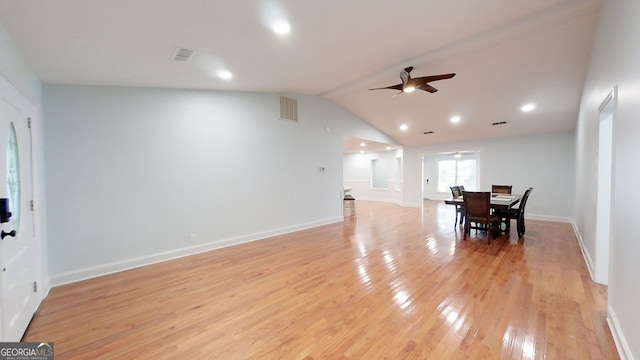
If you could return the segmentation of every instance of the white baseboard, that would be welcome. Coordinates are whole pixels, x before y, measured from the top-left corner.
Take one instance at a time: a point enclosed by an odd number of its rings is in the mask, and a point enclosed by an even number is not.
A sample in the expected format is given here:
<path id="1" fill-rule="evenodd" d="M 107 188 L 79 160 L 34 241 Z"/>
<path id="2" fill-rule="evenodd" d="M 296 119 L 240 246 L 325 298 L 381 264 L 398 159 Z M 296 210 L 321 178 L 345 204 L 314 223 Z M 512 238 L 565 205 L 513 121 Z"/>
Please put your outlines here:
<path id="1" fill-rule="evenodd" d="M 340 216 L 319 221 L 257 233 L 250 234 L 206 243 L 195 246 L 172 250 L 168 251 L 99 265 L 54 275 L 50 275 L 50 283 L 53 287 L 97 277 L 128 270 L 140 267 L 204 252 L 240 244 L 264 239 L 276 236 L 312 228 L 338 222 L 344 221 L 344 217 Z"/>
<path id="2" fill-rule="evenodd" d="M 554 216 L 550 215 L 534 214 L 526 213 L 525 211 L 525 219 L 539 220 L 546 221 L 556 222 L 567 223 L 572 223 L 574 222 L 572 218 L 566 217 Z"/>
<path id="3" fill-rule="evenodd" d="M 634 360 L 633 355 L 627 342 L 623 332 L 621 331 L 619 322 L 617 317 L 613 309 L 609 305 L 608 307 L 607 316 L 606 320 L 613 338 L 621 360 Z"/>
<path id="4" fill-rule="evenodd" d="M 594 264 L 588 252 L 585 247 L 583 239 L 575 221 L 572 221 L 571 223 L 575 234 L 582 254 L 590 276 L 590 279 L 595 282 L 594 269 Z"/>
<path id="5" fill-rule="evenodd" d="M 421 203 L 402 203 L 401 205 L 405 207 L 420 208 L 421 208 L 423 204 Z"/>
<path id="6" fill-rule="evenodd" d="M 356 199 L 358 200 L 367 201 L 371 201 L 388 203 L 392 203 L 400 206 L 404 206 L 401 200 L 382 198 L 380 198 L 368 197 L 361 196 Z"/>
<path id="7" fill-rule="evenodd" d="M 584 242 L 578 227 L 574 219 L 570 218 L 553 216 L 533 214 L 529 214 L 524 217 L 528 219 L 538 220 L 559 222 L 572 224 L 571 225 L 576 236 L 577 240 L 579 246 L 586 265 L 591 279 L 592 281 L 596 282 L 594 275 L 594 264 L 584 244 Z"/>

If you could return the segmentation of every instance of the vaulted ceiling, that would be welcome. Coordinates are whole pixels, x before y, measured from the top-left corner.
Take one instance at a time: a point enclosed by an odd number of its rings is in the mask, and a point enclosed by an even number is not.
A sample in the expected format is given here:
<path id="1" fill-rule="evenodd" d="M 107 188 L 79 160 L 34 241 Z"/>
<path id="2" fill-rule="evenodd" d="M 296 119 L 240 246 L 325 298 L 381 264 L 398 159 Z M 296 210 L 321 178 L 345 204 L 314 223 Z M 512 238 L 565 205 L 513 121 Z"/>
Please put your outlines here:
<path id="1" fill-rule="evenodd" d="M 12 37 L 28 63 L 44 83 L 157 87 L 314 94 L 318 94 L 339 104 L 406 146 L 433 144 L 487 138 L 574 130 L 577 119 L 579 103 L 599 8 L 599 0 L 336 0 L 310 1 L 288 0 L 241 1 L 233 0 L 138 0 L 114 1 L 57 0 L 0 0 L 0 21 Z M 400 70 L 414 65 L 413 77 L 455 72 L 455 78 L 432 83 L 439 91 L 434 94 L 422 91 L 394 96 L 398 91 L 366 89 L 398 84 Z M 196 50 L 191 60 L 184 62 L 171 61 L 176 47 Z M 281 37 L 271 30 L 274 21 L 287 20 L 291 32 Z M 538 106 L 532 111 L 524 114 L 519 108 L 530 101 Z M 221 68 L 230 71 L 234 77 L 224 80 L 216 75 Z M 461 117 L 457 124 L 449 122 L 452 115 Z"/>

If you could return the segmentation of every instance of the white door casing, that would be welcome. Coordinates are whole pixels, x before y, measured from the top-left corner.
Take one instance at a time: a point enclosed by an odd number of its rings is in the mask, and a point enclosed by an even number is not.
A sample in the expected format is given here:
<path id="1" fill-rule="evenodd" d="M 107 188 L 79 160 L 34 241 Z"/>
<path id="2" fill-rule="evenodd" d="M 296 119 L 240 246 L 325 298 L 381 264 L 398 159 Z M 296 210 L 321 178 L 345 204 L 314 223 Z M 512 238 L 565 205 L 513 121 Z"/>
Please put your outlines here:
<path id="1" fill-rule="evenodd" d="M 617 87 L 613 87 L 598 109 L 599 113 L 598 144 L 598 169 L 596 215 L 596 224 L 595 229 L 596 243 L 593 280 L 601 284 L 608 285 L 609 271 L 609 255 L 611 238 L 611 217 L 613 186 L 613 132 L 617 100 Z"/>

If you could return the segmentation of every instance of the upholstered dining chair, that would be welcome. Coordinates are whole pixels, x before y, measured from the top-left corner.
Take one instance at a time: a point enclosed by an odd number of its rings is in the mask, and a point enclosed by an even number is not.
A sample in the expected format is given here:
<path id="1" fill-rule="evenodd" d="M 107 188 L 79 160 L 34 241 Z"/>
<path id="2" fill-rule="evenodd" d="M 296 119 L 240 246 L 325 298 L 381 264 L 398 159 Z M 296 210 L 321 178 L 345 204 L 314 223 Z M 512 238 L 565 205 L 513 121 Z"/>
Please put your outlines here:
<path id="1" fill-rule="evenodd" d="M 461 205 L 455 205 L 456 207 L 456 216 L 454 224 L 454 229 L 458 224 L 462 225 L 464 216 L 463 211 L 463 206 Z M 459 187 L 460 186 L 451 186 L 450 189 L 451 189 L 452 197 L 454 198 L 462 196 L 462 193 Z"/>
<path id="2" fill-rule="evenodd" d="M 509 232 L 510 228 L 511 220 L 515 219 L 517 223 L 518 238 L 520 238 L 524 235 L 526 230 L 524 218 L 525 208 L 526 205 L 531 192 L 533 191 L 533 186 L 526 190 L 522 198 L 518 207 L 510 209 L 497 211 L 496 214 L 501 220 L 501 224 L 503 221 L 505 224 L 505 232 Z"/>
<path id="3" fill-rule="evenodd" d="M 499 233 L 500 223 L 500 219 L 498 216 L 491 214 L 491 209 L 490 205 L 491 197 L 491 192 L 475 192 L 463 191 L 463 203 L 465 220 L 464 221 L 465 240 L 471 229 L 487 231 L 487 235 L 488 243 L 490 244 L 492 236 L 497 236 Z"/>
<path id="4" fill-rule="evenodd" d="M 512 192 L 512 185 L 492 185 L 492 193 L 507 194 L 511 194 Z"/>

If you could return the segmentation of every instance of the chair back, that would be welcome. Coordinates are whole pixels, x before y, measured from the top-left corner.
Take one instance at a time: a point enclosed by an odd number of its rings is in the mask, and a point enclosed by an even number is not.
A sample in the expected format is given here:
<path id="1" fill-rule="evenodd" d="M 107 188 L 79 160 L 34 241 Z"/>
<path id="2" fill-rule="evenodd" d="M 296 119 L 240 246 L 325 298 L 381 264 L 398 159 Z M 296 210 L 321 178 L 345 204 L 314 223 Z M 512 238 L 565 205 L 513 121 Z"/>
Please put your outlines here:
<path id="1" fill-rule="evenodd" d="M 462 193 L 459 188 L 459 186 L 451 186 L 450 189 L 451 189 L 452 197 L 454 198 L 458 197 L 462 195 Z"/>
<path id="2" fill-rule="evenodd" d="M 467 220 L 473 222 L 490 223 L 490 206 L 491 192 L 473 192 L 465 191 L 461 193 L 463 196 L 464 212 Z"/>
<path id="3" fill-rule="evenodd" d="M 460 185 L 458 186 L 460 191 L 461 192 L 465 191 L 464 185 Z"/>
<path id="4" fill-rule="evenodd" d="M 509 194 L 513 193 L 512 192 L 512 185 L 492 185 L 492 193 Z"/>
<path id="5" fill-rule="evenodd" d="M 533 187 L 530 187 L 530 188 L 526 190 L 521 200 L 519 207 L 520 217 L 523 217 L 524 215 L 525 208 L 528 198 L 530 194 L 533 190 Z"/>

